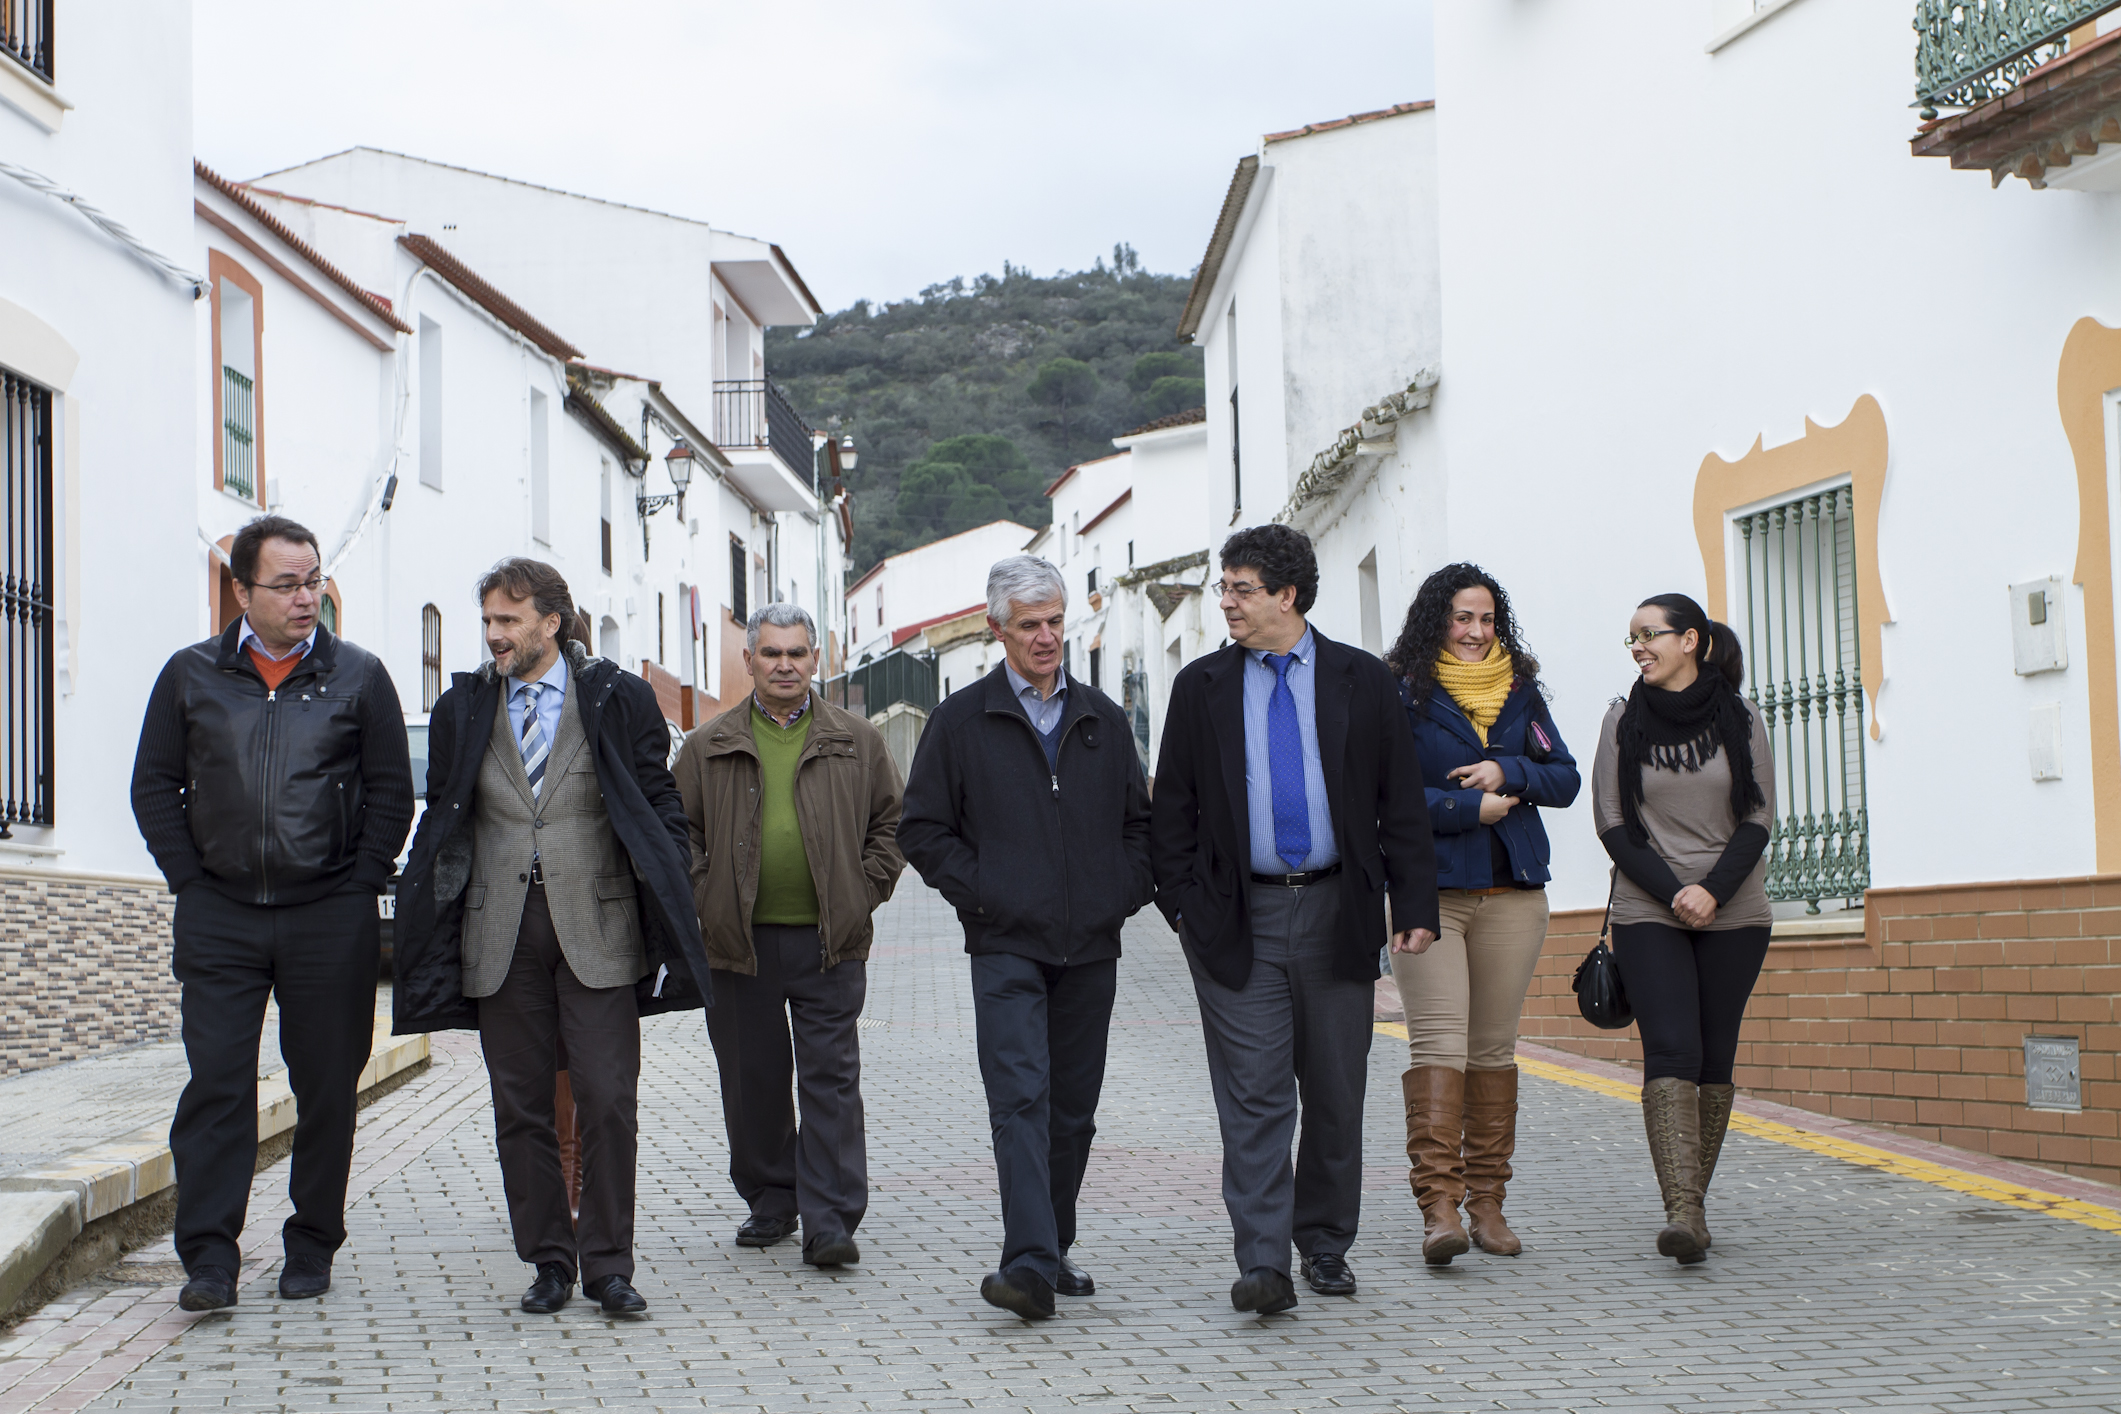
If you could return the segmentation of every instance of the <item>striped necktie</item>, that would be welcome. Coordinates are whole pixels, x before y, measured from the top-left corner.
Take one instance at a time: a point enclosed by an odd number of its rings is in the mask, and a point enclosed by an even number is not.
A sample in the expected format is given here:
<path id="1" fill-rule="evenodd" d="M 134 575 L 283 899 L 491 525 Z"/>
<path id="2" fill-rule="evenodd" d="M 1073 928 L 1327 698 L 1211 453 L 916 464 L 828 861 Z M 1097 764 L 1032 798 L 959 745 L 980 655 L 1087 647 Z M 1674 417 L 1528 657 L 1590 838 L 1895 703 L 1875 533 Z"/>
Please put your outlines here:
<path id="1" fill-rule="evenodd" d="M 522 732 L 519 745 L 533 800 L 539 798 L 549 751 L 549 745 L 539 719 L 538 704 L 545 687 L 541 683 L 524 684 L 519 690 L 525 701 Z"/>

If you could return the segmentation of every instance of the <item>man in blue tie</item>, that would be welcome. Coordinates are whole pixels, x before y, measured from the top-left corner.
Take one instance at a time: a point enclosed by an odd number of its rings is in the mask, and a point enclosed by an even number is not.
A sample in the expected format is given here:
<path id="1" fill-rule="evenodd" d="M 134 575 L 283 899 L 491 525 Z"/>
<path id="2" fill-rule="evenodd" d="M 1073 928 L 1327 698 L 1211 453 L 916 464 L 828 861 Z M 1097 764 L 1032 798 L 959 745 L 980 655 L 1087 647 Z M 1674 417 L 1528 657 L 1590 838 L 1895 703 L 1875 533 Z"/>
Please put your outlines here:
<path id="1" fill-rule="evenodd" d="M 1298 1304 L 1290 1271 L 1292 1243 L 1304 1278 L 1318 1295 L 1352 1295 L 1357 1288 L 1345 1257 L 1356 1235 L 1360 1205 L 1362 1120 L 1378 952 L 1390 933 L 1395 948 L 1418 953 L 1434 941 L 1440 921 L 1423 783 L 1407 720 L 1389 672 L 1375 656 L 1330 640 L 1305 620 L 1317 592 L 1317 566 L 1309 538 L 1288 526 L 1263 525 L 1235 533 L 1222 546 L 1219 596 L 1232 644 L 1180 671 L 1167 709 L 1152 806 L 1151 846 L 1160 906 L 1180 933 L 1193 974 L 1224 1145 L 1224 1195 L 1235 1233 L 1235 1308 L 1265 1315 Z M 1289 1159 L 1301 1101 L 1302 1130 L 1296 1163 Z"/>

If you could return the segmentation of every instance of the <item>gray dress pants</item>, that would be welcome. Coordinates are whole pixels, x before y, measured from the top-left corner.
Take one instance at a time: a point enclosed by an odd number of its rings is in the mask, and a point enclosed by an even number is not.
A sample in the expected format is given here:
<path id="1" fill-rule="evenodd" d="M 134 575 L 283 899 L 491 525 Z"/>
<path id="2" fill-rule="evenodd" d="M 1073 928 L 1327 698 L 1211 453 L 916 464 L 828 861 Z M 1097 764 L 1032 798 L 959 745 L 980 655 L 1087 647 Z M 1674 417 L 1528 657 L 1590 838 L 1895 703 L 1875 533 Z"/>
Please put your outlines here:
<path id="1" fill-rule="evenodd" d="M 1239 1272 L 1290 1272 L 1292 1242 L 1305 1254 L 1345 1254 L 1356 1236 L 1360 1207 L 1363 1112 L 1372 1029 L 1373 987 L 1333 975 L 1342 883 L 1338 879 L 1304 887 L 1252 884 L 1249 894 L 1254 958 L 1247 985 L 1233 991 L 1209 977 L 1189 952 L 1224 1149 L 1223 1186 Z M 1301 1134 L 1293 1170 L 1290 1151 L 1301 1103 Z"/>
<path id="2" fill-rule="evenodd" d="M 525 1263 L 561 1265 L 585 1284 L 614 1273 L 631 1281 L 638 1135 L 639 1016 L 633 987 L 587 988 L 575 977 L 561 950 L 543 887 L 531 885 L 509 970 L 498 992 L 478 1001 L 481 1039 L 494 1101 L 497 1147 L 516 1250 Z M 564 1039 L 581 1141 L 582 1182 L 579 1224 L 572 1220 L 560 1162 L 554 1105 L 558 1052 Z"/>
<path id="3" fill-rule="evenodd" d="M 756 975 L 718 969 L 713 974 L 715 1003 L 707 1012 L 707 1029 L 717 1057 L 733 1184 L 753 1215 L 776 1220 L 800 1215 L 805 1241 L 825 1235 L 855 1233 L 866 1211 L 867 1179 L 858 1025 L 866 994 L 866 962 L 852 958 L 825 969 L 818 927 L 758 924 L 753 929 Z"/>

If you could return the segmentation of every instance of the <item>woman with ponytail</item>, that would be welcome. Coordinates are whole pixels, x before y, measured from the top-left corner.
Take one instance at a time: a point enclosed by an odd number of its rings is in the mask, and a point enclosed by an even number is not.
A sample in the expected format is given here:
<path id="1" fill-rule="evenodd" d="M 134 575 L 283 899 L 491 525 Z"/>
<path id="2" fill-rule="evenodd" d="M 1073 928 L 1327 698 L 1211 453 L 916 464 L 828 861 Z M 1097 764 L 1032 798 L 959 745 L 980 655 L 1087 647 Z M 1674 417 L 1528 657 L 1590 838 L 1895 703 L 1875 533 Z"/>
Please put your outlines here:
<path id="1" fill-rule="evenodd" d="M 1471 1241 L 1488 1253 L 1515 1256 L 1523 1245 L 1502 1218 L 1502 1203 L 1514 1153 L 1518 1073 L 1514 1055 L 1518 1018 L 1546 936 L 1549 847 L 1538 807 L 1567 807 L 1578 793 L 1581 779 L 1541 697 L 1538 662 L 1521 643 L 1503 587 L 1476 565 L 1455 563 L 1431 575 L 1418 590 L 1388 661 L 1401 683 L 1424 780 L 1438 870 L 1442 936 L 1426 952 L 1391 956 L 1408 1026 L 1411 1065 L 1404 1075 L 1410 1181 L 1424 1218 L 1423 1253 L 1428 1264 L 1441 1265 L 1469 1249 L 1459 1207 L 1471 1225 Z"/>
<path id="2" fill-rule="evenodd" d="M 1614 951 L 1644 1047 L 1644 1123 L 1667 1216 L 1656 1249 L 1685 1265 L 1702 1260 L 1711 1243 L 1702 1205 L 1732 1111 L 1733 1067 L 1742 1017 L 1766 954 L 1772 923 L 1763 860 L 1775 807 L 1775 770 L 1766 726 L 1759 709 L 1742 696 L 1743 654 L 1736 635 L 1684 594 L 1664 594 L 1642 601 L 1625 640 L 1640 673 L 1627 699 L 1615 702 L 1604 719 L 1594 765 L 1594 824 L 1616 867 L 1610 910 Z"/>

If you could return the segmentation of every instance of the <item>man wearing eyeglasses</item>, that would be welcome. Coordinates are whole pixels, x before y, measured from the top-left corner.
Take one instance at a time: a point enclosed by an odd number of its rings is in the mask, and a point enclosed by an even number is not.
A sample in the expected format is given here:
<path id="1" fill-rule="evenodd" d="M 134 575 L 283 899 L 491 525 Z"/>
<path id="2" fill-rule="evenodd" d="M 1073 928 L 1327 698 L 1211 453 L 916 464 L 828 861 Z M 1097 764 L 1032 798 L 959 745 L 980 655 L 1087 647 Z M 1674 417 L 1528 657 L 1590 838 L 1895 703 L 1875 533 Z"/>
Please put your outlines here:
<path id="1" fill-rule="evenodd" d="M 1425 791 L 1412 736 L 1391 675 L 1377 657 L 1333 641 L 1307 622 L 1319 578 L 1312 545 L 1300 531 L 1273 524 L 1238 531 L 1222 546 L 1219 597 L 1231 644 L 1178 673 L 1167 712 L 1152 807 L 1151 846 L 1160 906 L 1180 934 L 1194 978 L 1224 1148 L 1223 1187 L 1240 1275 L 1230 1293 L 1234 1308 L 1266 1316 L 1298 1304 L 1289 1268 L 1293 1242 L 1305 1281 L 1319 1295 L 1354 1295 L 1357 1286 L 1345 1257 L 1356 1235 L 1361 1189 L 1361 1147 L 1373 994 L 1389 896 L 1394 950 L 1420 953 L 1436 939 L 1440 923 Z M 1289 1158 L 1301 1102 L 1301 1133 L 1296 1164 Z"/>
<path id="2" fill-rule="evenodd" d="M 170 1128 L 178 1191 L 174 1238 L 189 1278 L 179 1298 L 183 1310 L 204 1311 L 235 1305 L 239 1245 L 255 1163 L 257 1061 L 266 1002 L 276 996 L 281 1012 L 280 1049 L 298 1105 L 289 1186 L 294 1212 L 283 1227 L 282 1298 L 317 1297 L 329 1289 L 332 1258 L 345 1239 L 344 1206 L 355 1128 L 356 1082 L 371 1052 L 379 956 L 377 902 L 411 822 L 413 801 L 407 737 L 397 693 L 382 663 L 317 622 L 325 588 L 316 536 L 290 519 L 268 514 L 242 527 L 228 553 L 241 615 L 219 635 L 175 653 L 162 671 L 148 702 L 133 773 L 132 800 L 139 829 L 176 899 L 173 971 L 181 986 L 182 1032 L 191 1074 Z"/>

